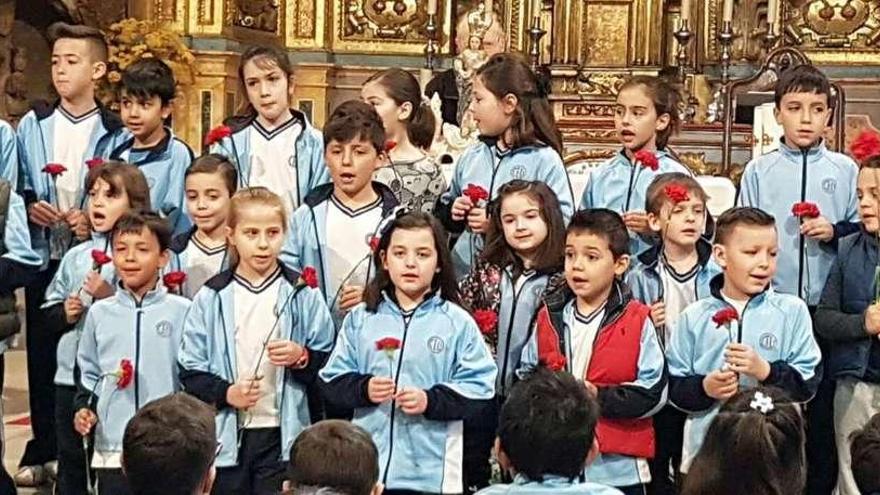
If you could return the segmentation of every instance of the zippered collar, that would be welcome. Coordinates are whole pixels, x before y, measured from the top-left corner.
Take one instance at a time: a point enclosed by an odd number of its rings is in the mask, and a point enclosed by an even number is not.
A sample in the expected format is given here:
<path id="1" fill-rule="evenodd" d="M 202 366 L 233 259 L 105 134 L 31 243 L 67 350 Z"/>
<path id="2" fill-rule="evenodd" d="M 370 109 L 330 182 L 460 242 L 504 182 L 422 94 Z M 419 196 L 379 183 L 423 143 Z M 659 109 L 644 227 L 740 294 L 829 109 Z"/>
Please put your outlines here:
<path id="1" fill-rule="evenodd" d="M 170 128 L 165 127 L 165 136 L 156 144 L 148 148 L 134 149 L 135 141 L 134 137 L 127 140 L 111 152 L 110 157 L 111 160 L 119 160 L 121 155 L 126 151 L 142 153 L 146 151 L 147 155 L 137 163 L 132 163 L 136 165 L 151 163 L 159 160 L 169 152 L 171 143 L 175 138 L 173 132 Z"/>
<path id="2" fill-rule="evenodd" d="M 380 198 L 382 210 L 382 218 L 386 217 L 398 204 L 397 198 L 389 187 L 382 183 L 373 180 L 370 185 Z M 313 209 L 323 202 L 330 200 L 334 190 L 334 183 L 330 183 L 322 184 L 316 187 L 305 197 L 304 202 L 308 207 Z"/>
<path id="3" fill-rule="evenodd" d="M 95 100 L 103 126 L 108 133 L 121 129 L 124 125 L 119 116 L 107 108 L 100 101 Z M 61 103 L 61 99 L 57 99 L 51 103 L 44 100 L 33 103 L 32 108 L 38 120 L 43 120 L 51 116 Z"/>
<path id="4" fill-rule="evenodd" d="M 803 160 L 804 154 L 802 149 L 798 147 L 791 147 L 785 143 L 785 137 L 781 137 L 778 150 L 782 155 L 795 162 L 801 164 Z M 821 140 L 808 149 L 806 154 L 808 163 L 814 162 L 819 160 L 824 156 L 827 151 L 827 148 L 824 139 L 819 139 Z"/>
<path id="5" fill-rule="evenodd" d="M 605 327 L 620 317 L 633 297 L 628 285 L 617 279 L 614 279 L 608 298 L 605 303 L 605 313 L 599 328 Z M 573 315 L 574 307 L 576 300 L 574 293 L 568 289 L 566 300 L 562 301 L 562 296 L 554 293 L 552 305 L 544 298 L 550 312 L 564 312 L 570 307 Z M 565 287 L 568 288 L 566 283 Z"/>
<path id="6" fill-rule="evenodd" d="M 161 280 L 157 280 L 155 286 L 144 295 L 143 299 L 139 302 L 131 292 L 125 288 L 121 280 L 117 284 L 116 297 L 119 304 L 129 308 L 145 308 L 162 302 L 167 295 L 167 290 L 161 282 Z"/>
<path id="7" fill-rule="evenodd" d="M 221 291 L 229 285 L 234 279 L 234 273 L 235 267 L 230 267 L 230 268 L 221 272 L 207 281 L 204 285 L 217 292 Z M 291 285 L 296 287 L 302 274 L 282 263 L 279 263 L 282 277 Z"/>
<path id="8" fill-rule="evenodd" d="M 233 134 L 243 130 L 250 126 L 256 119 L 258 115 L 256 111 L 249 115 L 235 116 L 226 119 L 224 122 L 231 130 Z M 301 123 L 303 127 L 303 132 L 301 136 L 304 134 L 307 129 L 311 128 L 311 125 L 305 115 L 299 111 L 291 108 L 289 110 L 292 117 Z"/>
<path id="9" fill-rule="evenodd" d="M 635 164 L 626 154 L 625 148 L 621 147 L 615 156 L 618 161 L 628 166 L 635 166 Z M 665 149 L 658 149 L 652 152 L 656 155 L 658 160 L 667 159 L 671 158 L 670 153 Z"/>
<path id="10" fill-rule="evenodd" d="M 413 316 L 423 311 L 439 307 L 445 301 L 441 296 L 440 291 L 430 291 L 425 297 L 414 309 Z M 392 313 L 398 315 L 403 316 L 404 312 L 400 307 L 395 297 L 387 291 L 383 291 L 382 294 L 383 299 L 387 304 L 384 306 Z"/>
<path id="11" fill-rule="evenodd" d="M 637 256 L 637 260 L 648 268 L 657 271 L 657 267 L 663 247 L 662 241 L 661 243 L 650 248 Z M 711 258 L 712 252 L 712 244 L 701 235 L 696 244 L 696 249 L 698 256 L 697 262 L 701 269 L 705 267 Z"/>
<path id="12" fill-rule="evenodd" d="M 530 145 L 526 145 L 515 148 L 511 148 L 504 151 L 504 156 L 507 157 L 520 153 L 520 152 L 533 151 L 548 147 L 548 145 L 541 143 Z M 486 146 L 489 151 L 494 154 L 498 142 L 500 138 L 496 136 L 494 137 L 478 135 L 478 140 Z"/>
<path id="13" fill-rule="evenodd" d="M 710 281 L 710 292 L 712 296 L 729 307 L 729 303 L 725 299 L 721 291 L 724 284 L 724 275 L 722 273 L 714 276 Z M 763 291 L 750 297 L 747 305 L 762 303 L 766 296 L 772 292 L 770 285 L 769 283 Z"/>
<path id="14" fill-rule="evenodd" d="M 169 244 L 169 249 L 173 252 L 177 254 L 181 253 L 185 250 L 188 245 L 190 241 L 197 231 L 197 226 L 193 225 L 187 232 L 174 236 Z"/>

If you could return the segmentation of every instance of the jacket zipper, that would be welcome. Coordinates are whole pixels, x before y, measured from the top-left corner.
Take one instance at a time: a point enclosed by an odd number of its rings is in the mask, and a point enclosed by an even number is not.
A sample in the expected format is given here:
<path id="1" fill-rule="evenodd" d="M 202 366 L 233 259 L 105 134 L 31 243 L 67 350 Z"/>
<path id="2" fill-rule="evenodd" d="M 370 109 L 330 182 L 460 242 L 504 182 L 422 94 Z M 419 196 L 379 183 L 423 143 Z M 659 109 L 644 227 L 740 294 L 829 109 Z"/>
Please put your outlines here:
<path id="1" fill-rule="evenodd" d="M 803 278 L 805 267 L 805 236 L 801 233 L 799 233 L 799 260 L 798 283 L 797 295 L 802 299 L 805 299 L 803 292 Z M 802 161 L 801 202 L 806 201 L 807 169 L 808 149 L 801 149 Z"/>
<path id="2" fill-rule="evenodd" d="M 138 375 L 141 340 L 141 324 L 143 311 L 142 309 L 141 302 L 136 302 L 137 315 L 136 320 L 136 342 L 134 372 L 134 381 L 135 403 L 136 410 L 140 410 L 139 389 L 139 382 Z"/>
<path id="3" fill-rule="evenodd" d="M 501 389 L 498 395 L 505 397 L 506 379 L 510 350 L 510 346 L 512 338 L 512 327 L 515 320 L 517 305 L 518 307 L 518 299 L 529 280 L 527 277 L 518 291 L 516 288 L 516 281 L 511 279 L 511 283 L 514 288 L 514 295 L 511 316 L 508 324 L 507 333 L 503 363 L 500 377 L 501 379 Z M 526 276 L 522 274 L 519 276 Z"/>
<path id="4" fill-rule="evenodd" d="M 626 200 L 625 204 L 624 213 L 625 213 L 629 210 L 631 199 L 632 191 L 636 174 L 636 166 L 633 162 L 630 166 L 631 166 L 631 171 Z"/>

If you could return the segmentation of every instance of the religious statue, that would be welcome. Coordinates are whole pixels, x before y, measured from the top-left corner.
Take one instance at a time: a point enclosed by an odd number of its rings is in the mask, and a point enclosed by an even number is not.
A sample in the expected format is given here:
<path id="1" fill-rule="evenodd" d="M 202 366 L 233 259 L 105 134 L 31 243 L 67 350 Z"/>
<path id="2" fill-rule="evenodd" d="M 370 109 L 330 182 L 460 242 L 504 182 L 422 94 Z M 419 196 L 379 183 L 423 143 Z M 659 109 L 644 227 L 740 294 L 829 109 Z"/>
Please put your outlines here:
<path id="1" fill-rule="evenodd" d="M 476 9 L 466 15 L 468 27 L 468 39 L 466 48 L 456 57 L 453 64 L 459 96 L 456 115 L 459 124 L 463 131 L 466 124 L 474 125 L 466 116 L 470 102 L 474 75 L 477 69 L 485 63 L 489 56 L 483 48 L 483 39 L 486 33 L 493 23 L 494 18 L 490 3 L 487 7 L 487 2 L 481 2 Z"/>

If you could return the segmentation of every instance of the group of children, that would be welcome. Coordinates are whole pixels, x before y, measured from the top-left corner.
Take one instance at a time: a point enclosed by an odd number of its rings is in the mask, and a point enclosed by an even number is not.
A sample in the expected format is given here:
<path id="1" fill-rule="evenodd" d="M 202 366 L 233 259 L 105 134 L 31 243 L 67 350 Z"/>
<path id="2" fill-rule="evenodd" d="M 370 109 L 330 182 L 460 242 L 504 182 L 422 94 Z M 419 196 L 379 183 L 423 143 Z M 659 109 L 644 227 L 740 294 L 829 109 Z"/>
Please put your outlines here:
<path id="1" fill-rule="evenodd" d="M 371 439 L 375 469 L 363 464 L 387 493 L 679 493 L 719 493 L 715 469 L 731 449 L 754 447 L 743 463 L 787 452 L 789 420 L 806 404 L 810 471 L 781 476 L 791 463 L 777 458 L 781 471 L 743 471 L 737 481 L 762 493 L 799 493 L 804 486 L 833 485 L 837 475 L 830 434 L 839 445 L 839 493 L 858 493 L 849 462 L 849 437 L 880 410 L 873 399 L 880 376 L 880 318 L 875 273 L 880 225 L 880 148 L 858 168 L 849 157 L 827 150 L 822 136 L 834 103 L 828 81 L 820 71 L 803 65 L 784 72 L 776 88 L 777 115 L 786 133 L 779 149 L 747 165 L 737 206 L 713 219 L 706 208 L 707 194 L 666 145 L 679 124 L 677 92 L 660 78 L 636 77 L 621 86 L 614 117 L 622 151 L 592 173 L 578 210 L 560 154 L 563 148 L 543 83 L 516 54 L 496 54 L 475 73 L 471 110 L 481 138 L 460 157 L 448 186 L 429 152 L 435 126 L 413 75 L 395 68 L 377 73 L 363 86 L 362 101 L 346 101 L 334 110 L 320 133 L 290 105 L 291 68 L 285 53 L 269 47 L 245 50 L 238 73 L 247 102 L 241 113 L 207 135 L 210 152 L 198 158 L 166 127 L 176 86 L 169 67 L 155 58 L 137 61 L 122 74 L 121 121 L 95 101 L 95 85 L 106 70 L 107 48 L 99 32 L 80 26 L 53 26 L 53 81 L 60 100 L 26 114 L 15 135 L 18 163 L 3 162 L 0 196 L 4 234 L 0 264 L 0 335 L 13 335 L 14 305 L 5 309 L 14 288 L 26 286 L 31 408 L 35 438 L 21 463 L 33 481 L 57 458 L 57 488 L 61 495 L 87 493 L 95 475 L 101 494 L 139 493 L 148 476 L 131 470 L 123 450 L 130 418 L 152 410 L 149 402 L 182 391 L 213 408 L 216 476 L 213 494 L 278 493 L 284 479 L 307 485 L 309 468 L 333 457 L 309 443 L 308 426 L 328 417 L 349 420 Z M 765 416 L 781 434 L 739 424 Z M 359 436 L 334 421 L 336 436 Z M 744 444 L 729 445 L 734 430 Z"/>

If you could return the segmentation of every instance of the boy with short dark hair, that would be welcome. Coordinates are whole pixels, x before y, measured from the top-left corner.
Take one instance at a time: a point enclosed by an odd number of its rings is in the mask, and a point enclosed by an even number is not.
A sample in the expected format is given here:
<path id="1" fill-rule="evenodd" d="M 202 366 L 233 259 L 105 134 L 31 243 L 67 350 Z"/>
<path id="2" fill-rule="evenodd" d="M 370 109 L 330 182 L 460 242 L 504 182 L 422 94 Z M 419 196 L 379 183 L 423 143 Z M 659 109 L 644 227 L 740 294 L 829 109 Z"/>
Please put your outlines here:
<path id="1" fill-rule="evenodd" d="M 769 284 L 776 271 L 777 236 L 773 216 L 756 208 L 738 207 L 724 213 L 718 218 L 713 253 L 723 272 L 710 282 L 711 296 L 701 299 L 684 310 L 671 334 L 667 352 L 670 379 L 669 396 L 672 404 L 689 414 L 686 424 L 681 471 L 686 472 L 702 443 L 706 430 L 723 402 L 736 394 L 738 390 L 759 385 L 779 387 L 797 402 L 808 402 L 815 392 L 819 378 L 817 370 L 820 360 L 820 352 L 813 336 L 809 313 L 803 301 L 793 295 L 777 293 Z"/>
<path id="2" fill-rule="evenodd" d="M 648 459 L 653 457 L 655 440 L 651 416 L 662 407 L 666 380 L 663 352 L 650 316 L 650 308 L 634 299 L 622 278 L 629 265 L 629 234 L 621 217 L 609 209 L 593 209 L 576 212 L 568 226 L 565 244 L 565 285 L 545 294 L 545 303 L 538 314 L 535 332 L 523 352 L 523 371 L 538 364 L 553 369 L 564 369 L 584 382 L 591 396 L 598 398 L 601 413 L 597 427 L 600 455 L 586 470 L 586 477 L 592 481 L 616 487 L 626 494 L 642 494 L 646 483 L 650 481 Z"/>
<path id="3" fill-rule="evenodd" d="M 835 103 L 830 82 L 820 70 L 810 65 L 799 65 L 781 73 L 775 89 L 775 115 L 778 123 L 783 126 L 784 135 L 778 149 L 752 160 L 746 167 L 741 181 L 738 205 L 760 208 L 773 216 L 778 226 L 779 244 L 779 267 L 773 282 L 774 288 L 780 292 L 796 295 L 804 300 L 812 312 L 818 303 L 828 274 L 837 255 L 837 240 L 856 230 L 857 212 L 856 184 L 858 167 L 850 157 L 829 150 L 823 138 L 833 112 Z M 808 494 L 827 494 L 833 489 L 836 467 L 832 416 L 834 387 L 829 370 L 824 369 L 818 391 L 807 412 Z M 818 208 L 817 216 L 799 216 L 792 211 L 795 205 L 802 202 L 814 203 Z M 824 356 L 831 348 L 824 338 L 816 337 Z"/>
<path id="4" fill-rule="evenodd" d="M 530 376 L 515 385 L 501 409 L 498 437 L 495 445 L 498 462 L 515 477 L 511 485 L 493 485 L 478 493 L 482 495 L 505 494 L 620 494 L 618 490 L 594 482 L 581 480 L 584 470 L 599 454 L 599 447 L 595 432 L 599 415 L 598 404 L 579 380 L 566 373 L 557 373 L 540 368 Z"/>
<path id="5" fill-rule="evenodd" d="M 174 75 L 170 66 L 155 58 L 137 60 L 122 73 L 122 88 L 120 102 L 121 117 L 132 137 L 113 150 L 110 159 L 121 160 L 138 166 L 145 175 L 150 186 L 152 204 L 155 210 L 167 218 L 175 234 L 184 233 L 192 223 L 184 210 L 184 173 L 194 159 L 193 152 L 186 143 L 177 138 L 166 124 L 171 117 L 176 90 Z"/>
<path id="6" fill-rule="evenodd" d="M 372 257 L 371 239 L 378 238 L 378 226 L 399 203 L 392 190 L 383 184 L 372 180 L 375 170 L 385 162 L 385 133 L 382 121 L 370 104 L 353 100 L 343 103 L 334 110 L 323 130 L 325 146 L 325 158 L 333 183 L 316 186 L 290 218 L 290 231 L 281 254 L 282 261 L 298 270 L 310 265 L 316 269 L 320 288 L 338 328 L 346 312 L 362 301 L 365 286 L 371 276 L 370 269 Z"/>
<path id="7" fill-rule="evenodd" d="M 853 477 L 859 491 L 863 495 L 880 495 L 880 472 L 877 468 L 880 463 L 880 414 L 875 414 L 862 429 L 852 433 L 850 451 L 852 462 L 851 469 Z"/>
<path id="8" fill-rule="evenodd" d="M 46 268 L 26 290 L 28 376 L 31 418 L 34 439 L 28 443 L 21 461 L 22 470 L 15 477 L 20 486 L 33 486 L 47 479 L 43 466 L 56 458 L 53 381 L 57 343 L 56 328 L 46 320 L 40 308 L 47 287 L 55 272 L 62 257 L 72 244 L 72 232 L 80 239 L 87 239 L 89 231 L 84 205 L 86 193 L 83 183 L 87 172 L 86 161 L 96 157 L 106 158 L 112 149 L 122 141 L 124 130 L 119 117 L 99 104 L 95 94 L 97 84 L 106 73 L 108 50 L 103 34 L 96 28 L 56 23 L 49 27 L 48 35 L 52 45 L 52 82 L 60 99 L 53 104 L 38 103 L 22 119 L 17 128 L 20 190 L 27 206 L 32 242 Z M 49 164 L 60 164 L 67 170 L 55 177 L 44 169 Z"/>
<path id="9" fill-rule="evenodd" d="M 346 421 L 336 420 L 326 420 L 315 424 L 302 431 L 292 445 L 285 484 L 285 490 L 293 494 L 308 493 L 310 489 L 322 494 L 326 491 L 342 495 L 380 495 L 383 490 L 378 481 L 379 476 L 378 451 L 369 434 L 358 426 Z"/>
<path id="10" fill-rule="evenodd" d="M 115 294 L 94 304 L 88 312 L 77 354 L 77 363 L 80 373 L 76 398 L 74 424 L 78 433 L 86 437 L 97 423 L 94 439 L 94 453 L 91 465 L 96 471 L 101 493 L 105 495 L 126 495 L 130 493 L 121 469 L 121 458 L 124 430 L 128 421 L 143 403 L 179 391 L 177 360 L 186 314 L 190 306 L 190 300 L 169 293 L 159 280 L 160 271 L 168 261 L 171 232 L 166 220 L 153 213 L 126 213 L 115 225 L 112 235 L 113 263 L 120 282 Z"/>
<path id="11" fill-rule="evenodd" d="M 214 460 L 218 445 L 215 434 L 215 411 L 207 404 L 183 392 L 178 392 L 150 402 L 137 411 L 125 428 L 123 439 L 122 467 L 132 495 L 205 495 L 210 494 L 215 475 Z"/>

